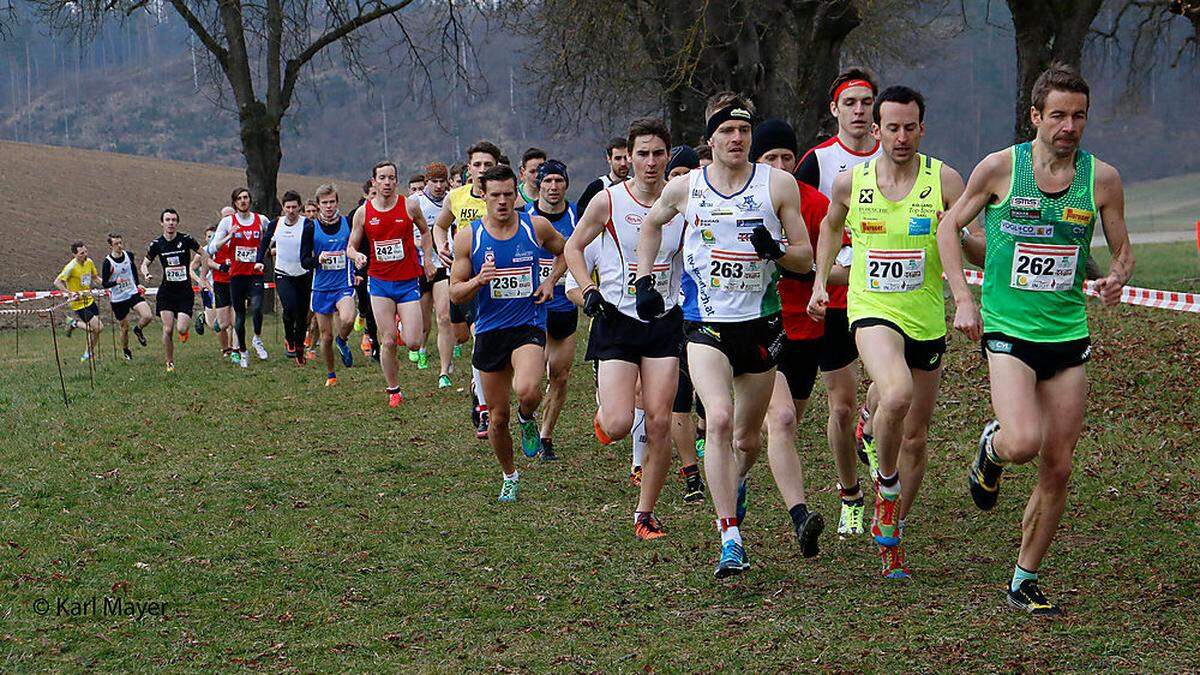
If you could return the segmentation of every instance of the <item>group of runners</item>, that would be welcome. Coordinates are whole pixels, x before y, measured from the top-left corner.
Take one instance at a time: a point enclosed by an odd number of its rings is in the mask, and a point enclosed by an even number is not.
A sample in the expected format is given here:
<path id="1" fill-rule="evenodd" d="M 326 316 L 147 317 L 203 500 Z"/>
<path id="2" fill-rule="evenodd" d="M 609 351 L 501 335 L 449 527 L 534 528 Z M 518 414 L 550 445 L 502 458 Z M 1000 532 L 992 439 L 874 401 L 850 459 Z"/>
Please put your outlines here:
<path id="1" fill-rule="evenodd" d="M 1079 147 L 1088 114 L 1090 90 L 1076 70 L 1057 64 L 1041 75 L 1032 90 L 1034 139 L 987 155 L 964 182 L 959 171 L 921 152 L 926 104 L 920 93 L 901 85 L 881 89 L 870 72 L 851 67 L 830 86 L 829 111 L 837 119 L 837 135 L 801 154 L 794 129 L 780 119 L 758 120 L 752 102 L 737 93 L 721 92 L 707 100 L 705 146 L 675 145 L 663 120 L 639 117 L 604 148 L 610 171 L 587 186 L 577 206 L 568 200 L 568 166 L 534 147 L 513 167 L 496 145 L 483 140 L 467 149 L 464 167 L 432 163 L 402 191 L 394 163 L 375 164 L 359 205 L 343 216 L 336 188 L 323 184 L 308 204 L 293 191 L 282 197 L 283 215 L 272 221 L 251 211 L 249 191 L 240 188 L 204 245 L 178 230 L 178 215 L 169 208 L 139 270 L 114 234 L 100 279 L 109 292 L 128 358 L 128 325 L 139 339 L 151 316 L 141 285 L 156 257 L 163 267 L 157 301 L 169 371 L 173 369 L 173 334 L 188 340 L 194 284 L 204 289 L 207 323 L 220 332 L 222 349 L 243 368 L 250 366 L 244 323 L 250 313 L 258 358 L 268 358 L 260 336 L 264 262 L 274 249 L 274 279 L 283 309 L 286 352 L 303 365 L 308 332 L 315 329 L 330 386 L 336 383 L 334 350 L 346 367 L 353 361 L 348 339 L 357 317 L 366 324 L 363 346 L 381 362 L 389 407 L 400 406 L 398 344 L 424 368 L 429 337 L 436 333 L 440 387 L 451 386 L 455 352 L 471 339 L 471 404 L 476 435 L 488 440 L 503 473 L 499 501 L 516 502 L 520 488 L 509 402 L 516 398 L 516 443 L 526 457 L 555 460 L 554 430 L 567 395 L 581 311 L 590 321 L 586 359 L 595 363 L 595 437 L 604 445 L 633 436 L 631 480 L 639 489 L 631 521 L 636 538 L 652 541 L 667 534 L 655 511 L 675 453 L 679 457 L 686 501 L 703 501 L 706 479 L 720 536 L 716 578 L 749 570 L 744 532 L 749 502 L 748 475 L 763 450 L 804 557 L 817 556 L 824 520 L 808 503 L 794 435 L 820 372 L 828 398 L 826 432 L 840 493 L 839 536 L 871 536 L 885 578 L 908 578 L 905 538 L 928 462 L 927 441 L 942 376 L 947 333 L 944 282 L 955 302 L 953 326 L 978 345 L 988 365 L 994 418 L 981 431 L 963 485 L 981 510 L 994 507 L 1005 468 L 1038 459 L 1038 480 L 1024 512 L 1020 551 L 1006 591 L 1009 604 L 1038 616 L 1060 612 L 1041 592 L 1037 574 L 1063 512 L 1074 450 L 1082 430 L 1090 346 L 1083 287 L 1091 238 L 1099 222 L 1112 252 L 1111 266 L 1094 287 L 1105 304 L 1116 304 L 1133 268 L 1118 172 Z M 56 282 L 68 292 L 91 354 L 101 325 L 89 289 L 96 268 L 81 242 Z M 980 303 L 967 287 L 964 258 L 985 269 Z M 870 384 L 860 401 L 859 360 Z M 868 464 L 869 488 L 860 481 L 859 462 Z"/>

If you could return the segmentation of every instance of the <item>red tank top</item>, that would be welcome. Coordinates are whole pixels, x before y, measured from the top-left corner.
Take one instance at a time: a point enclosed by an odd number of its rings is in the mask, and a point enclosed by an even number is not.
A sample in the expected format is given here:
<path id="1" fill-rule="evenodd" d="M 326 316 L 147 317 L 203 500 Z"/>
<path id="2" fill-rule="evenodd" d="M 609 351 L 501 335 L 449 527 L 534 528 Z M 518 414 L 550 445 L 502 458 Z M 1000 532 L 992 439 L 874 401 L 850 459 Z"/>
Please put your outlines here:
<path id="1" fill-rule="evenodd" d="M 422 272 L 414 240 L 414 224 L 407 211 L 406 198 L 401 195 L 394 206 L 386 211 L 376 210 L 371 199 L 364 203 L 364 223 L 365 243 L 369 260 L 368 273 L 370 277 L 385 281 L 403 281 L 419 277 Z"/>
<path id="2" fill-rule="evenodd" d="M 231 218 L 234 235 L 230 241 L 233 251 L 233 258 L 230 271 L 231 277 L 261 275 L 261 272 L 256 272 L 254 268 L 262 235 L 261 216 L 257 213 L 249 225 L 242 224 L 235 213 Z"/>
<path id="3" fill-rule="evenodd" d="M 228 263 L 232 266 L 233 254 L 233 248 L 230 240 L 220 247 L 213 256 L 213 261 L 220 265 Z M 212 280 L 216 283 L 230 283 L 230 272 L 221 272 L 218 268 L 212 271 Z"/>
<path id="4" fill-rule="evenodd" d="M 794 340 L 807 340 L 821 337 L 824 332 L 824 324 L 813 320 L 807 315 L 807 308 L 812 292 L 813 282 L 811 278 L 799 279 L 793 277 L 781 276 L 776 286 L 781 300 L 783 327 L 788 338 Z M 822 193 L 803 182 L 798 180 L 801 198 L 801 212 L 814 252 L 817 248 L 821 222 L 828 211 L 829 201 Z M 828 286 L 829 308 L 846 308 L 847 286 Z"/>

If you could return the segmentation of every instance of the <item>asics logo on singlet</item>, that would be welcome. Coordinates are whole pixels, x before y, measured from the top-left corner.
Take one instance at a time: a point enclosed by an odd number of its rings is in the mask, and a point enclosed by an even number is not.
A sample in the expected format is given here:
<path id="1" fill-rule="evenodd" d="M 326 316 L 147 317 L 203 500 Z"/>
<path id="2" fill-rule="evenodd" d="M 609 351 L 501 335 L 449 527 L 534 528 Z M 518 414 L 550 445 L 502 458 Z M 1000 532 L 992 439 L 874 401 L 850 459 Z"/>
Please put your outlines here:
<path id="1" fill-rule="evenodd" d="M 929 196 L 932 190 L 932 186 L 926 186 L 919 195 L 919 199 L 923 199 Z"/>
<path id="2" fill-rule="evenodd" d="M 858 199 L 858 204 L 869 204 L 873 203 L 874 192 L 874 188 L 861 188 Z"/>
<path id="3" fill-rule="evenodd" d="M 992 339 L 987 342 L 987 347 L 989 351 L 997 353 L 1011 353 L 1013 345 L 1010 342 Z"/>

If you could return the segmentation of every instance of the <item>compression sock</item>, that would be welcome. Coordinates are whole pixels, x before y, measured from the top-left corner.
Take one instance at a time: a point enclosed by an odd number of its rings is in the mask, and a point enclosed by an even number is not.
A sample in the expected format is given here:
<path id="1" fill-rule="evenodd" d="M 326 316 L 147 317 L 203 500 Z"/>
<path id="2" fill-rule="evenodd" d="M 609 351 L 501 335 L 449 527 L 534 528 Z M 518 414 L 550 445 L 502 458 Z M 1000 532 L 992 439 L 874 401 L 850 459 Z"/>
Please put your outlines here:
<path id="1" fill-rule="evenodd" d="M 1015 565 L 1013 576 L 1010 585 L 1010 590 L 1014 592 L 1018 590 L 1020 586 L 1020 584 L 1027 580 L 1031 579 L 1036 581 L 1038 577 L 1037 573 L 1026 570 L 1019 565 Z"/>

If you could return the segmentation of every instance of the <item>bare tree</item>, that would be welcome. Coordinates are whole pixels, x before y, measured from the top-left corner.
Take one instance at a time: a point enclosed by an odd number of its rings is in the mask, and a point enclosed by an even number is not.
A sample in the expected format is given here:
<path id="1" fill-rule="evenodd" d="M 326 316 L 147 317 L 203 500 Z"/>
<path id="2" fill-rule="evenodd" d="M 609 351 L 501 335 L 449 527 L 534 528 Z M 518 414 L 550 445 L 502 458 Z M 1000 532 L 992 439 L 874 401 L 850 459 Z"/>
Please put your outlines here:
<path id="1" fill-rule="evenodd" d="M 273 215 L 279 213 L 276 191 L 282 152 L 280 125 L 293 102 L 296 89 L 309 65 L 332 45 L 340 47 L 345 67 L 363 75 L 358 34 L 366 27 L 389 18 L 393 20 L 396 48 L 406 56 L 412 72 L 430 76 L 431 44 L 440 45 L 442 61 L 458 69 L 458 41 L 465 36 L 459 21 L 460 4 L 452 0 L 419 3 L 405 0 L 34 0 L 53 27 L 90 36 L 110 16 L 127 17 L 138 11 L 162 13 L 167 5 L 182 20 L 206 51 L 215 78 L 227 86 L 236 107 L 248 185 L 256 208 Z M 440 21 L 415 22 L 430 28 L 424 35 L 411 32 L 415 9 L 430 14 L 440 10 Z M 398 15 L 412 5 L 402 24 Z"/>

